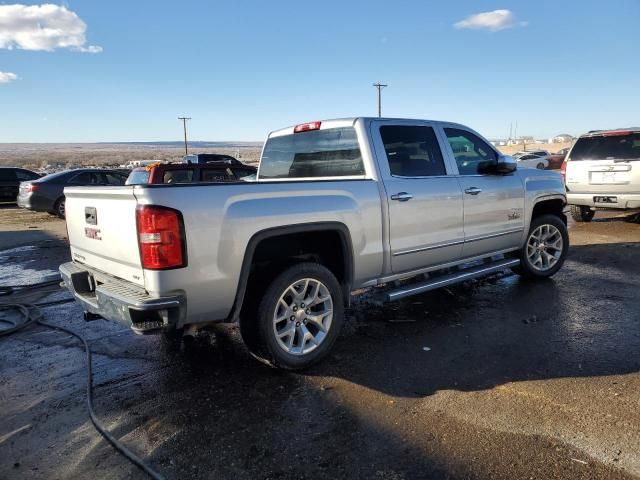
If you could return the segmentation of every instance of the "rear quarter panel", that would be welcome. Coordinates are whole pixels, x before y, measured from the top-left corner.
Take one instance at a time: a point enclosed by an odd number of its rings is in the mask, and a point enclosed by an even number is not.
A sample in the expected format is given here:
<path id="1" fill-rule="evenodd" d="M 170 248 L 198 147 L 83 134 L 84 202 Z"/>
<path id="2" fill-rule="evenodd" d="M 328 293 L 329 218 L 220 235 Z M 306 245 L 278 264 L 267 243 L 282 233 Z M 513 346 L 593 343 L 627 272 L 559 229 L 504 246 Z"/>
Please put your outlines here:
<path id="1" fill-rule="evenodd" d="M 159 295 L 177 292 L 186 294 L 189 322 L 194 323 L 224 319 L 229 315 L 239 284 L 242 265 L 247 247 L 252 237 L 262 231 L 277 227 L 325 222 L 341 222 L 350 232 L 354 262 L 354 287 L 380 275 L 382 270 L 383 247 L 382 242 L 382 217 L 378 184 L 371 180 L 342 181 L 266 182 L 223 184 L 193 184 L 182 186 L 138 186 L 134 192 L 139 204 L 166 205 L 181 211 L 184 219 L 187 244 L 188 264 L 186 268 L 158 272 L 145 270 L 145 287 L 150 293 Z"/>

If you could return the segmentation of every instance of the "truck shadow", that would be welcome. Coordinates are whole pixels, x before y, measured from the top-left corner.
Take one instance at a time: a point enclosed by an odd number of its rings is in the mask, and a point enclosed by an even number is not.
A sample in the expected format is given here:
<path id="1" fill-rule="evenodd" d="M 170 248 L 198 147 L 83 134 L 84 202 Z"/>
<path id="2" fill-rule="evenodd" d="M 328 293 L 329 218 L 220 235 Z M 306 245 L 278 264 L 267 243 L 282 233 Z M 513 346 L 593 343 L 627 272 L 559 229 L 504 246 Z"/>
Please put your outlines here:
<path id="1" fill-rule="evenodd" d="M 339 342 L 336 354 L 330 361 L 312 370 L 311 375 L 333 375 L 393 396 L 416 397 L 430 395 L 439 390 L 454 389 L 467 391 L 491 388 L 507 382 L 565 377 L 581 377 L 622 374 L 640 371 L 640 361 L 636 354 L 640 346 L 640 299 L 637 294 L 640 283 L 637 266 L 640 261 L 640 243 L 574 246 L 564 268 L 552 279 L 544 281 L 527 281 L 517 276 L 489 279 L 427 294 L 382 309 L 368 308 L 365 298 L 355 301 L 348 320 L 348 332 Z"/>

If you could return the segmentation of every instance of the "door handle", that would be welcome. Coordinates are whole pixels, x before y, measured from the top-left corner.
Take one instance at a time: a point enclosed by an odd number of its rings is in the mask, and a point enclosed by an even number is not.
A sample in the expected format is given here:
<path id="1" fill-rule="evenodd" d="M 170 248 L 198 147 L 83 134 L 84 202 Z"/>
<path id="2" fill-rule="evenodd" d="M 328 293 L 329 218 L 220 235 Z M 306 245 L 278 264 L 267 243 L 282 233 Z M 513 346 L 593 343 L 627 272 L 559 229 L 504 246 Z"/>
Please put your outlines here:
<path id="1" fill-rule="evenodd" d="M 413 195 L 410 194 L 406 192 L 399 192 L 399 193 L 392 195 L 391 195 L 390 199 L 398 201 L 405 202 L 413 198 Z"/>
<path id="2" fill-rule="evenodd" d="M 475 187 L 470 187 L 465 190 L 465 193 L 471 195 L 477 195 L 482 192 L 482 189 Z"/>

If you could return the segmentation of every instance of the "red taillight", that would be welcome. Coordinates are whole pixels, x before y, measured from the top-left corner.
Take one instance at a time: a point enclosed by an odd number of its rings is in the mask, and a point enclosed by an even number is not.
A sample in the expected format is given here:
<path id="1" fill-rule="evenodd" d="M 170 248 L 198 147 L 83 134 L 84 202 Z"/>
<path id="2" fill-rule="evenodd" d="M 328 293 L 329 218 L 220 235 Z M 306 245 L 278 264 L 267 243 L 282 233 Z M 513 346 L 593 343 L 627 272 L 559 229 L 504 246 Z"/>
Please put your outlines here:
<path id="1" fill-rule="evenodd" d="M 25 191 L 28 193 L 30 193 L 34 192 L 39 189 L 39 185 L 35 184 L 30 184 L 25 187 Z"/>
<path id="2" fill-rule="evenodd" d="M 319 121 L 314 121 L 316 122 L 312 122 L 296 125 L 294 128 L 294 133 L 306 132 L 307 131 L 319 130 L 321 126 L 321 122 Z"/>
<path id="3" fill-rule="evenodd" d="M 566 174 L 567 162 L 565 159 L 561 165 L 560 172 L 564 180 L 566 181 Z"/>
<path id="4" fill-rule="evenodd" d="M 136 213 L 137 220 L 138 238 L 142 267 L 146 269 L 157 270 L 177 268 L 186 266 L 186 249 L 182 216 L 178 211 L 166 207 L 152 206 L 139 206 Z"/>
<path id="5" fill-rule="evenodd" d="M 607 132 L 602 134 L 602 136 L 622 136 L 629 135 L 633 132 L 629 131 L 614 131 L 610 132 Z"/>

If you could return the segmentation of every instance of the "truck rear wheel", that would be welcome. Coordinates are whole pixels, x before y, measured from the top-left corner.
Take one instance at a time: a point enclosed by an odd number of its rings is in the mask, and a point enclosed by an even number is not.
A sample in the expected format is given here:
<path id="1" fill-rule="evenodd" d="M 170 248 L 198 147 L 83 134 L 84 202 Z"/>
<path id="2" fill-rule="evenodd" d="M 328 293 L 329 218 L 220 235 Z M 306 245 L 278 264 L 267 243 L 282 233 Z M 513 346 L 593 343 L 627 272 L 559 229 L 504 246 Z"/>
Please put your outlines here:
<path id="1" fill-rule="evenodd" d="M 253 355 L 273 366 L 290 370 L 304 369 L 319 361 L 328 354 L 340 332 L 344 318 L 344 309 L 341 286 L 333 273 L 325 267 L 316 263 L 300 263 L 286 269 L 272 281 L 260 299 L 255 315 L 255 323 L 247 321 L 241 329 L 241 333 Z"/>
<path id="2" fill-rule="evenodd" d="M 575 205 L 571 205 L 570 210 L 572 218 L 577 222 L 590 222 L 593 218 L 595 214 L 595 211 L 585 206 Z"/>
<path id="3" fill-rule="evenodd" d="M 568 230 L 562 219 L 555 215 L 547 214 L 533 219 L 524 245 L 516 256 L 520 259 L 520 264 L 512 269 L 516 273 L 522 276 L 532 278 L 547 278 L 552 276 L 562 267 L 568 251 L 569 243 Z"/>

